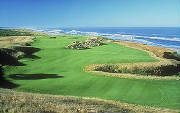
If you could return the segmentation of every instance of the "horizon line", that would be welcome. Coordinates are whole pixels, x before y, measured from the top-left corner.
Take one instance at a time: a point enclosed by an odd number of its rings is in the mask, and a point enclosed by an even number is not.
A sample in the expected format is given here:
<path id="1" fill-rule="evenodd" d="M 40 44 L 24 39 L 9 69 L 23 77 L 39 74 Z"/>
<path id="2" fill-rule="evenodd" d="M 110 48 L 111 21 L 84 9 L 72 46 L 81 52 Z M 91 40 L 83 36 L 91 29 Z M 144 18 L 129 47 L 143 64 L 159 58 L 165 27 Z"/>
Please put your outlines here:
<path id="1" fill-rule="evenodd" d="M 65 26 L 59 27 L 61 26 L 57 27 L 51 27 L 49 26 L 50 27 L 37 26 L 39 27 L 35 26 L 21 26 L 17 27 L 19 26 L 9 27 L 10 26 L 2 27 L 4 26 L 1 27 L 0 25 L 0 28 L 21 28 L 25 29 L 36 28 L 180 28 L 180 26 Z"/>

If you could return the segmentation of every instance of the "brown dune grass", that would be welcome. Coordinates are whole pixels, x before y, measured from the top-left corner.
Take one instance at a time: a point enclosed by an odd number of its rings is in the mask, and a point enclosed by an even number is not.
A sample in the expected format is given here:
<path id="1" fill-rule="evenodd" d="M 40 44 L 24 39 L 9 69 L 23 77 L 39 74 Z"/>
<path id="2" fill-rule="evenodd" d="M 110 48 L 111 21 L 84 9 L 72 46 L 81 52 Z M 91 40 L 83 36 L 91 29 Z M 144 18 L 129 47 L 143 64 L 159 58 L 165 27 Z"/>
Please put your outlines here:
<path id="1" fill-rule="evenodd" d="M 86 66 L 84 69 L 84 71 L 91 73 L 98 74 L 98 75 L 111 76 L 124 78 L 135 79 L 146 79 L 161 80 L 180 80 L 180 77 L 176 76 L 154 76 L 156 75 L 151 76 L 147 76 L 135 74 L 127 73 L 114 73 L 99 71 L 97 71 L 93 70 L 97 67 L 100 67 L 105 65 L 107 64 L 94 64 L 92 65 Z M 126 67 L 130 69 L 131 69 L 134 67 L 130 64 L 119 64 L 124 66 L 122 67 Z M 142 63 L 142 64 L 141 66 L 141 63 L 134 63 L 134 65 L 138 65 L 140 67 L 143 65 L 145 64 L 146 66 L 146 63 Z M 149 65 L 153 65 L 154 64 L 148 63 Z"/>
<path id="2" fill-rule="evenodd" d="M 157 47 L 144 44 L 142 44 L 134 42 L 126 41 L 115 40 L 112 42 L 115 42 L 119 44 L 127 46 L 132 47 L 143 50 L 151 52 L 158 57 L 163 58 L 164 58 L 164 54 L 167 52 L 174 53 L 176 53 L 176 51 L 165 48 Z"/>
<path id="3" fill-rule="evenodd" d="M 8 48 L 18 45 L 25 45 L 29 43 L 33 42 L 34 37 L 32 36 L 7 36 L 5 37 L 1 37 L 0 40 L 0 48 Z"/>
<path id="4" fill-rule="evenodd" d="M 0 89 L 0 108 L 1 106 L 0 112 L 3 113 L 118 113 L 116 112 L 123 113 L 176 113 L 180 112 L 177 110 L 173 110 L 161 108 L 156 108 L 131 104 L 117 102 L 109 100 L 100 99 L 94 98 L 79 97 L 69 96 L 62 96 L 50 95 L 40 94 L 26 93 L 16 92 L 11 90 L 5 89 Z"/>

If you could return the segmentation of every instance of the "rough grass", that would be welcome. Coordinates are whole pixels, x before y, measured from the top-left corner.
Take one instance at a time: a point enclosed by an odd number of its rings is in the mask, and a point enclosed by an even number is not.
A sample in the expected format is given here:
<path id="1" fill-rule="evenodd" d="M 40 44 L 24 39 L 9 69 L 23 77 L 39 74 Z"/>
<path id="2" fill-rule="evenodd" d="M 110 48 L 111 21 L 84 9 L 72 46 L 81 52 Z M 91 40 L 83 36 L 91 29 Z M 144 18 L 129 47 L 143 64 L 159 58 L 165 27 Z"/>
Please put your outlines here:
<path id="1" fill-rule="evenodd" d="M 116 43 L 131 47 L 138 48 L 142 50 L 148 51 L 153 53 L 154 54 L 158 57 L 163 58 L 173 59 L 180 60 L 180 56 L 178 55 L 176 51 L 165 48 L 157 47 L 144 44 L 140 44 L 140 43 L 125 41 L 115 40 L 112 42 L 116 42 Z"/>
<path id="2" fill-rule="evenodd" d="M 180 71 L 179 69 L 180 67 L 179 68 L 180 63 L 175 61 L 174 62 L 166 61 L 163 60 L 163 61 L 152 63 L 133 63 L 121 64 L 123 63 L 119 64 L 109 64 L 99 65 L 95 66 L 93 70 L 98 71 L 108 72 L 113 73 L 126 73 L 142 75 L 151 76 L 174 76 L 174 75 L 178 76 Z"/>
<path id="3" fill-rule="evenodd" d="M 45 35 L 45 33 L 41 33 L 32 31 L 32 30 L 18 29 L 0 29 L 0 39 L 2 35 L 3 36 L 34 36 L 41 35 Z"/>
<path id="4" fill-rule="evenodd" d="M 23 45 L 25 49 L 26 46 L 30 46 L 30 42 L 31 44 L 34 40 L 35 36 L 40 35 L 44 35 L 44 34 L 31 31 L 32 30 L 16 29 L 0 29 L 0 59 L 1 57 L 0 65 L 3 65 L 3 62 L 8 62 L 10 60 L 9 57 L 15 57 L 13 58 L 18 59 L 24 57 L 26 53 L 25 51 L 19 50 L 16 48 L 24 48 L 22 47 Z"/>
<path id="5" fill-rule="evenodd" d="M 47 95 L 37 94 L 27 93 L 15 92 L 11 90 L 4 89 L 0 89 L 0 112 L 3 113 L 54 113 L 118 113 L 148 113 L 178 113 L 178 110 L 162 109 L 154 108 L 150 107 L 146 107 L 135 105 L 124 103 L 110 101 L 101 99 L 92 98 L 84 98 L 68 96 L 61 96 Z"/>
<path id="6" fill-rule="evenodd" d="M 29 44 L 34 41 L 32 40 L 36 37 L 28 36 L 9 36 L 7 37 L 1 37 L 0 40 L 0 48 L 13 48 L 15 46 L 24 46 L 31 45 Z"/>
<path id="7" fill-rule="evenodd" d="M 30 42 L 31 43 L 33 42 L 35 37 L 29 36 L 8 36 L 6 37 L 1 37 L 0 40 L 0 65 L 8 65 L 12 64 L 13 65 L 18 62 L 17 60 L 26 56 L 30 53 L 34 53 L 31 51 L 35 49 L 34 48 L 30 46 Z"/>

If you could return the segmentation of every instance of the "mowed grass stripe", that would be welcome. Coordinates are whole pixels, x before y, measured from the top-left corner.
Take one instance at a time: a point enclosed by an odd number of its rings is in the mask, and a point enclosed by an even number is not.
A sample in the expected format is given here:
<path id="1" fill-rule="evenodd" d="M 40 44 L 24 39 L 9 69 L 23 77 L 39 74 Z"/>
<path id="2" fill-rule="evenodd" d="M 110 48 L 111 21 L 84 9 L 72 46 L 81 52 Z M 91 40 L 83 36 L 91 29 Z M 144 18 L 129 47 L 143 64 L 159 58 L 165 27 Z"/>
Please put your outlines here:
<path id="1" fill-rule="evenodd" d="M 108 99 L 118 101 L 126 102 L 134 104 L 147 105 L 158 107 L 162 107 L 175 109 L 179 109 L 180 103 L 180 91 L 179 80 L 145 80 L 129 79 L 125 79 L 114 77 L 103 76 L 85 72 L 83 70 L 84 67 L 91 64 L 112 63 L 121 63 L 144 62 L 153 62 L 158 61 L 150 56 L 146 52 L 139 50 L 122 46 L 111 42 L 99 47 L 94 47 L 90 49 L 84 50 L 78 50 L 66 49 L 65 47 L 73 41 L 80 40 L 86 40 L 86 37 L 83 36 L 59 36 L 55 39 L 51 39 L 45 36 L 37 38 L 35 42 L 31 45 L 42 50 L 34 54 L 41 59 L 25 59 L 19 60 L 27 66 L 15 66 L 17 67 L 8 66 L 4 67 L 5 74 L 6 78 L 20 85 L 19 87 L 15 88 L 15 90 L 20 91 L 38 93 L 52 94 L 61 95 L 68 95 L 88 97 L 94 97 Z M 49 74 L 55 74 L 58 76 L 64 76 L 61 78 L 51 78 L 31 80 L 16 80 L 11 78 L 7 75 L 14 74 L 40 74 L 38 73 Z M 78 39 L 73 39 L 75 37 Z"/>

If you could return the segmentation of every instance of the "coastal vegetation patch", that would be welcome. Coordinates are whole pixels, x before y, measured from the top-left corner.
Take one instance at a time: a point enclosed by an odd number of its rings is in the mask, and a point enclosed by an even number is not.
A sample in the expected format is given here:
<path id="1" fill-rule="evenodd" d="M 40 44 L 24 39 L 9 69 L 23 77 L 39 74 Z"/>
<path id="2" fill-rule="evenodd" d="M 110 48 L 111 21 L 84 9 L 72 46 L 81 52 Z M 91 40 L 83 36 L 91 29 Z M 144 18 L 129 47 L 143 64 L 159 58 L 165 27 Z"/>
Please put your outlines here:
<path id="1" fill-rule="evenodd" d="M 179 62 L 174 63 L 170 62 L 166 62 L 162 61 L 161 62 L 149 63 L 137 63 L 121 64 L 106 64 L 94 67 L 93 71 L 100 71 L 114 73 L 127 73 L 139 75 L 152 76 L 179 76 L 180 70 L 179 71 L 180 67 L 180 66 Z"/>
<path id="2" fill-rule="evenodd" d="M 40 35 L 47 35 L 44 33 L 36 32 L 31 30 L 19 29 L 0 29 L 0 37 L 5 36 L 33 36 L 37 35 L 35 36 Z"/>
<path id="3" fill-rule="evenodd" d="M 76 49 L 80 50 L 85 49 L 89 49 L 90 47 L 94 47 L 103 45 L 104 43 L 102 42 L 106 39 L 102 37 L 88 37 L 86 41 L 77 41 L 71 42 L 73 43 L 69 45 L 65 48 Z"/>

